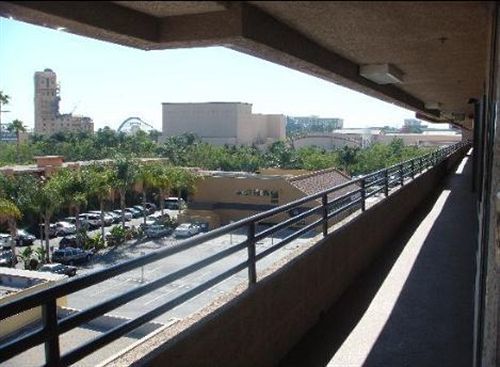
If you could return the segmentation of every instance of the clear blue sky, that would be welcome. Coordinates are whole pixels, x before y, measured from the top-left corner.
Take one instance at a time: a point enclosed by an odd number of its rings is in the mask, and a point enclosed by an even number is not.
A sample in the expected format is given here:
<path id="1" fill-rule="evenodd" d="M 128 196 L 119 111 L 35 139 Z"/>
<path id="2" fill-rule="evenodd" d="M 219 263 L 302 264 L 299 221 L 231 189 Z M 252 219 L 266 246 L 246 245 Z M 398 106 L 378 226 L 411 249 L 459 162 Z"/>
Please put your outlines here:
<path id="1" fill-rule="evenodd" d="M 384 126 L 401 126 L 405 118 L 414 118 L 414 113 L 311 76 L 238 52 L 220 47 L 155 51 L 144 51 L 86 38 L 64 32 L 0 17 L 0 89 L 11 97 L 11 103 L 3 108 L 12 112 L 2 114 L 2 122 L 8 122 L 16 118 L 20 119 L 29 127 L 33 127 L 33 77 L 35 72 L 49 67 L 56 72 L 61 88 L 61 112 L 67 113 L 76 108 L 74 113 L 91 117 L 94 121 L 96 130 L 107 125 L 116 129 L 123 120 L 131 116 L 138 116 L 161 130 L 161 102 L 190 102 L 237 101 L 253 103 L 253 112 L 305 116 L 337 117 L 344 118 L 344 127 Z"/>

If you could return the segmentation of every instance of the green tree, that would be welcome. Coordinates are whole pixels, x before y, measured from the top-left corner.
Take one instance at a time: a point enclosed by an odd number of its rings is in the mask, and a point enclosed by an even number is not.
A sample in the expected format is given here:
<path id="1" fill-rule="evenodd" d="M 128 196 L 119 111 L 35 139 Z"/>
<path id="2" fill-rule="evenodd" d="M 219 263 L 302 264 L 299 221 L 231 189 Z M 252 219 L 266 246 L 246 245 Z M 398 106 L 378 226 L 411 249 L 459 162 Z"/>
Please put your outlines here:
<path id="1" fill-rule="evenodd" d="M 147 212 L 146 214 L 147 191 L 155 186 L 156 182 L 154 175 L 155 175 L 155 170 L 153 166 L 149 164 L 143 164 L 138 166 L 136 177 L 136 179 L 141 187 L 141 191 L 143 211 L 143 223 L 146 224 Z"/>
<path id="2" fill-rule="evenodd" d="M 120 205 L 122 212 L 122 225 L 125 226 L 125 199 L 126 193 L 132 186 L 136 182 L 137 172 L 137 164 L 131 159 L 127 157 L 119 156 L 114 163 L 114 170 L 112 186 L 117 189 L 120 197 Z"/>
<path id="3" fill-rule="evenodd" d="M 7 96 L 9 95 L 3 93 L 3 91 L 0 91 L 0 135 L 1 137 L 2 130 L 1 117 L 2 105 L 7 105 L 10 101 L 10 96 Z"/>
<path id="4" fill-rule="evenodd" d="M 60 188 L 63 199 L 63 205 L 67 207 L 69 211 L 73 211 L 76 219 L 75 223 L 77 232 L 80 233 L 81 226 L 79 217 L 81 208 L 87 205 L 88 199 L 88 181 L 80 169 L 68 169 L 60 169 L 56 174 L 60 184 Z M 77 241 L 80 246 L 81 243 L 81 236 L 77 236 Z"/>
<path id="5" fill-rule="evenodd" d="M 169 172 L 170 180 L 172 187 L 176 190 L 178 198 L 178 202 L 179 212 L 181 211 L 181 197 L 183 191 L 188 195 L 196 190 L 196 184 L 199 179 L 199 176 L 188 170 L 183 168 L 177 167 L 173 167 Z"/>
<path id="6" fill-rule="evenodd" d="M 165 198 L 169 193 L 172 186 L 172 173 L 171 175 L 172 168 L 161 163 L 159 163 L 152 166 L 152 179 L 153 177 L 152 186 L 159 190 L 159 204 L 162 217 L 164 214 Z"/>
<path id="7" fill-rule="evenodd" d="M 21 218 L 21 213 L 19 209 L 13 202 L 9 200 L 4 198 L 0 198 L 0 223 L 5 221 L 8 225 L 11 236 L 11 250 L 14 257 L 16 257 L 15 244 L 16 243 L 15 238 L 17 235 L 17 230 L 16 221 Z"/>
<path id="8" fill-rule="evenodd" d="M 115 173 L 109 168 L 95 164 L 85 169 L 85 177 L 88 183 L 89 195 L 93 195 L 98 199 L 100 207 L 101 219 L 101 235 L 103 239 L 105 237 L 104 230 L 104 202 L 110 198 L 113 190 L 112 182 L 116 182 L 113 175 Z"/>
<path id="9" fill-rule="evenodd" d="M 49 233 L 50 221 L 55 212 L 63 205 L 64 202 L 63 193 L 64 195 L 63 186 L 57 174 L 50 178 L 42 178 L 39 185 L 35 188 L 36 191 L 32 197 L 33 199 L 33 207 L 41 217 L 44 227 L 45 250 L 46 262 L 50 261 L 49 256 L 50 252 Z"/>
<path id="10" fill-rule="evenodd" d="M 28 270 L 33 270 L 35 269 L 30 269 L 30 261 L 32 257 L 33 253 L 33 250 L 31 246 L 28 246 L 19 253 L 18 257 L 20 258 L 24 265 L 24 268 Z"/>
<path id="11" fill-rule="evenodd" d="M 26 131 L 26 129 L 23 125 L 23 123 L 21 120 L 15 119 L 7 126 L 7 130 L 16 134 L 16 153 L 17 151 L 16 157 L 18 163 L 19 163 L 20 157 L 20 133 Z"/>

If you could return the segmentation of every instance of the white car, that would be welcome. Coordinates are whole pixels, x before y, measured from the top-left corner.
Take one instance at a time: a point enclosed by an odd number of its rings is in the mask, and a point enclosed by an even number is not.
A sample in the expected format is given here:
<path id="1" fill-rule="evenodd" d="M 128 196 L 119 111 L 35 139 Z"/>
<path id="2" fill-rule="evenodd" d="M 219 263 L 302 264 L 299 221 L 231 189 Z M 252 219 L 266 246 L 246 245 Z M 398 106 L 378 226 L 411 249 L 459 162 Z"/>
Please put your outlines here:
<path id="1" fill-rule="evenodd" d="M 104 212 L 103 214 L 104 222 L 105 226 L 108 226 L 112 224 L 113 222 L 113 217 L 110 215 Z M 92 214 L 96 214 L 100 219 L 101 215 L 101 212 L 99 211 L 91 211 L 88 213 Z"/>
<path id="2" fill-rule="evenodd" d="M 174 236 L 177 237 L 190 237 L 199 233 L 199 228 L 197 225 L 189 223 L 183 223 L 176 228 L 174 232 Z"/>
<path id="3" fill-rule="evenodd" d="M 132 217 L 132 213 L 125 211 L 125 220 L 128 221 L 132 220 L 133 216 Z M 112 211 L 120 216 L 120 222 L 122 217 L 122 213 L 121 209 L 117 209 Z"/>
<path id="4" fill-rule="evenodd" d="M 58 236 L 72 234 L 76 233 L 76 227 L 75 225 L 65 221 L 60 221 L 55 223 L 56 231 L 56 235 Z"/>

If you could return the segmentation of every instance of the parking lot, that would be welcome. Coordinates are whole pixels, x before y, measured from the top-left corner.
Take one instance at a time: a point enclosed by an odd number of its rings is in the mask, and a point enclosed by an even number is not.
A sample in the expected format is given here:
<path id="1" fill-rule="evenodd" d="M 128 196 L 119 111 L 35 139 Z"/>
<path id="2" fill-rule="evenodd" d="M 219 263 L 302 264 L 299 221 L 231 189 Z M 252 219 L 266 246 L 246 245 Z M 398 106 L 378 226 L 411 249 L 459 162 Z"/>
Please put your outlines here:
<path id="1" fill-rule="evenodd" d="M 67 299 L 69 307 L 81 310 L 133 289 L 223 250 L 247 239 L 244 230 L 225 235 L 182 252 L 162 259 L 138 269 L 133 270 L 69 295 Z M 110 312 L 109 316 L 116 318 L 135 318 L 187 292 L 226 270 L 230 267 L 245 261 L 248 255 L 246 248 L 207 267 L 136 299 Z M 107 248 L 94 256 L 90 262 L 80 265 L 77 276 L 81 276 L 88 273 L 171 246 L 175 246 L 181 241 L 169 236 L 161 239 L 137 241 L 133 240 L 119 246 Z M 247 269 L 228 279 L 158 317 L 153 322 L 168 325 L 203 308 L 220 296 L 230 292 L 236 285 L 248 283 Z M 132 336 L 128 335 L 117 340 L 114 345 L 110 345 L 78 362 L 77 366 L 93 366 L 136 341 Z M 62 353 L 75 347 L 75 340 L 79 344 L 105 331 L 85 326 L 60 336 Z M 310 233 L 302 238 L 297 239 L 259 262 L 257 268 L 258 272 L 268 267 L 297 248 L 309 242 L 314 234 Z M 10 360 L 5 366 L 39 366 L 43 361 L 43 346 L 38 346 Z M 257 253 L 263 251 L 291 233 L 291 230 L 284 230 L 277 233 L 274 237 L 258 242 L 256 246 Z"/>

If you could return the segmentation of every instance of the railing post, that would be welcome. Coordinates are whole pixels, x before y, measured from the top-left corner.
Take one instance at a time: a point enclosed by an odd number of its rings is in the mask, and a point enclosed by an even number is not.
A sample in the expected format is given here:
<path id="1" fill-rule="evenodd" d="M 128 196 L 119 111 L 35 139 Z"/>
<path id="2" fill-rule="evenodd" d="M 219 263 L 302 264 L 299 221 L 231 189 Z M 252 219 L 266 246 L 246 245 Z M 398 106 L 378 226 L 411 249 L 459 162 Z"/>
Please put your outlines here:
<path id="1" fill-rule="evenodd" d="M 399 172 L 400 186 L 403 186 L 404 184 L 404 179 L 403 164 L 399 164 Z"/>
<path id="2" fill-rule="evenodd" d="M 365 201 L 366 195 L 366 185 L 364 176 L 361 180 L 361 207 L 362 211 L 365 211 L 366 209 Z"/>
<path id="3" fill-rule="evenodd" d="M 388 170 L 387 168 L 384 172 L 384 191 L 385 197 L 388 197 L 389 191 L 389 179 Z"/>
<path id="4" fill-rule="evenodd" d="M 248 270 L 249 286 L 255 285 L 256 281 L 256 262 L 255 257 L 256 253 L 255 244 L 255 229 L 256 225 L 254 221 L 249 224 L 247 239 L 248 243 L 247 251 L 248 249 Z"/>
<path id="5" fill-rule="evenodd" d="M 60 355 L 59 341 L 59 337 L 57 333 L 57 308 L 56 299 L 51 299 L 46 303 L 42 305 L 42 318 L 43 326 L 47 333 L 47 337 L 44 344 L 45 350 L 45 358 L 47 366 L 61 366 Z"/>
<path id="6" fill-rule="evenodd" d="M 328 199 L 327 194 L 324 194 L 322 197 L 322 202 L 323 220 L 322 224 L 323 226 L 323 235 L 325 238 L 328 234 Z"/>
<path id="7" fill-rule="evenodd" d="M 423 165 L 423 161 L 422 157 L 419 157 L 419 173 L 423 173 L 422 172 L 424 169 Z"/>
<path id="8" fill-rule="evenodd" d="M 414 175 L 415 169 L 414 159 L 412 159 L 411 162 L 411 178 L 414 179 Z"/>

